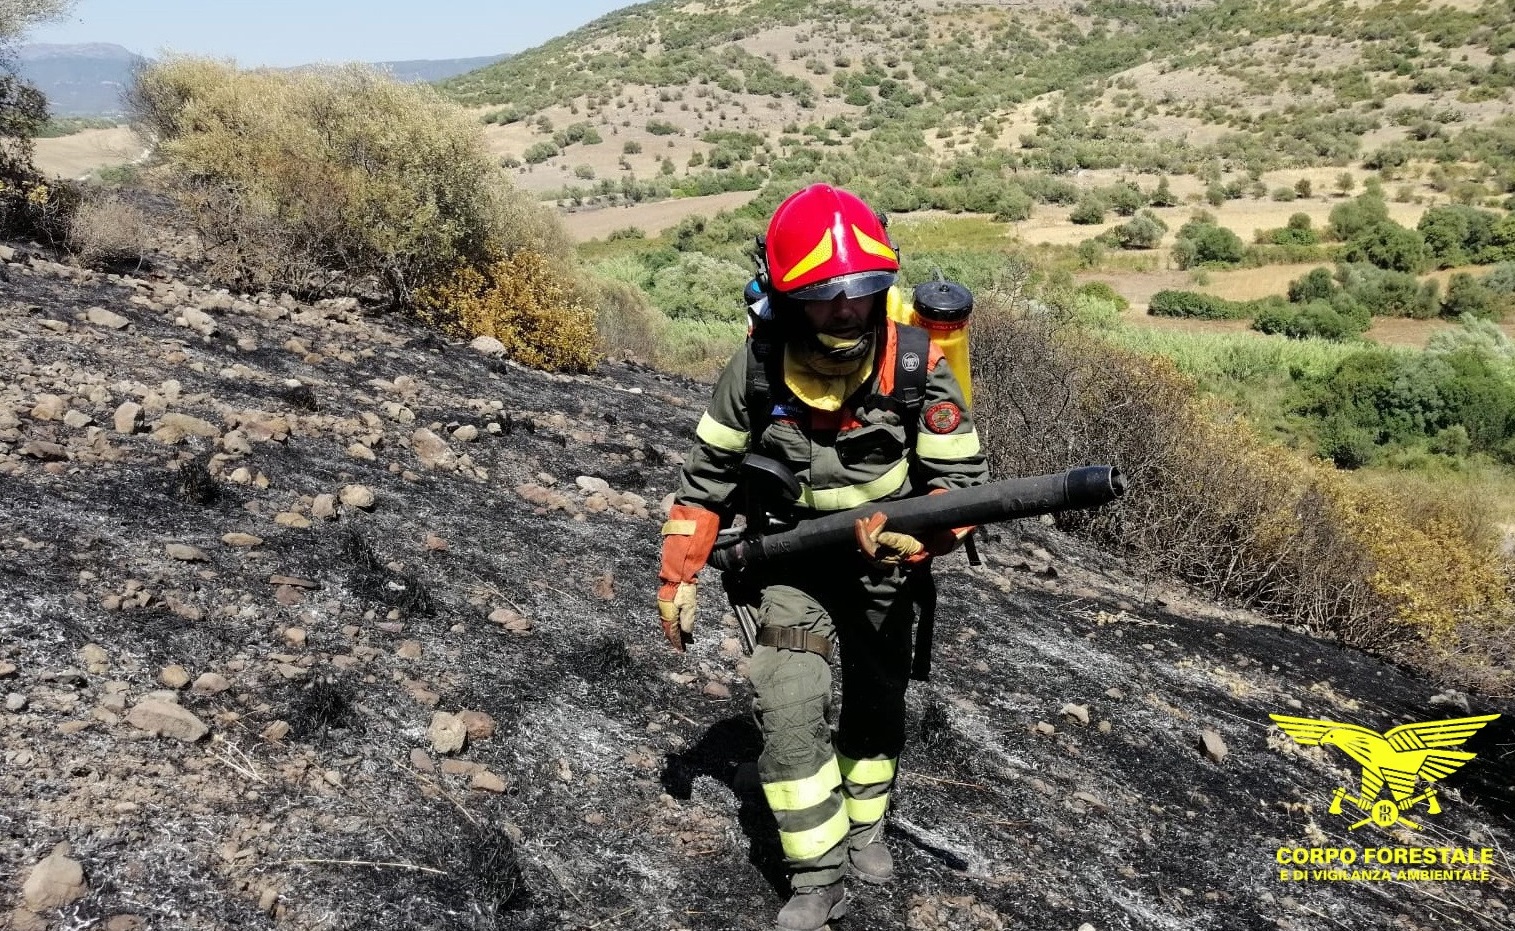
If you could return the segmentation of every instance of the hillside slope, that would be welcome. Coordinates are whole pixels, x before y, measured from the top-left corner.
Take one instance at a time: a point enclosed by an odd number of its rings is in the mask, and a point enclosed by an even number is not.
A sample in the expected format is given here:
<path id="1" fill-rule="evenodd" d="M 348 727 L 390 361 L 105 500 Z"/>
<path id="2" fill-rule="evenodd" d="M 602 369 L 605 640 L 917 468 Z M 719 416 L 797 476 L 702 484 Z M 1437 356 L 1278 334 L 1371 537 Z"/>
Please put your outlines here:
<path id="1" fill-rule="evenodd" d="M 1279 169 L 1368 163 L 1394 172 L 1415 160 L 1474 163 L 1450 173 L 1449 183 L 1497 178 L 1506 145 L 1515 124 L 1515 70 L 1507 59 L 1515 34 L 1503 1 L 1374 3 L 1236 0 L 1189 3 L 929 0 L 722 0 L 656 0 L 619 11 L 505 62 L 445 82 L 444 88 L 464 105 L 480 107 L 498 151 L 521 162 L 519 183 L 541 191 L 573 186 L 602 196 L 630 180 L 665 181 L 689 195 L 754 182 L 749 176 L 853 173 L 870 179 L 892 211 L 950 198 L 936 189 L 984 186 L 1015 173 L 1114 168 L 1153 174 L 1239 173 L 1243 179 Z M 565 131 L 576 125 L 595 128 L 597 137 Z"/>
<path id="2" fill-rule="evenodd" d="M 684 658 L 667 650 L 651 618 L 660 508 L 704 404 L 703 387 L 618 362 L 572 378 L 531 371 L 350 303 L 220 294 L 165 270 L 129 279 L 76 271 L 23 251 L 0 253 L 0 583 L 0 910 L 15 928 L 235 928 L 766 929 L 784 894 L 773 826 L 746 765 L 757 752 L 741 658 L 714 584 L 706 586 L 699 640 Z M 911 740 L 888 836 L 902 876 L 838 927 L 858 929 L 1142 929 L 1509 928 L 1515 898 L 1508 852 L 1515 851 L 1515 706 L 1442 690 L 1374 659 L 1198 601 L 1177 587 L 1140 584 L 1114 559 L 1033 521 L 995 531 L 980 568 L 945 560 L 934 680 L 910 691 Z M 1423 832 L 1358 830 L 1326 811 L 1333 785 L 1356 786 L 1357 770 L 1338 752 L 1300 751 L 1268 724 L 1269 712 L 1345 720 L 1373 728 L 1465 713 L 1506 713 L 1467 746 L 1480 756 L 1453 778 Z M 1486 847 L 1499 851 L 1489 882 L 1278 882 L 1275 850 L 1312 845 Z M 1227 747 L 1200 750 L 1204 730 Z"/>

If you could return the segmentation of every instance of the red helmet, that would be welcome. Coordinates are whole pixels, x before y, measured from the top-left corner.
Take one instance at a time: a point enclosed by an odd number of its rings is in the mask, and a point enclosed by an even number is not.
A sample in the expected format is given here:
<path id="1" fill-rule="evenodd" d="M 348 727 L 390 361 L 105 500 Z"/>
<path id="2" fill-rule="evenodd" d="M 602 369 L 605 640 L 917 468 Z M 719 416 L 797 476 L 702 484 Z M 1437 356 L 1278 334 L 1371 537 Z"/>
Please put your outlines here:
<path id="1" fill-rule="evenodd" d="M 824 184 L 815 184 L 791 195 L 777 208 L 768 226 L 765 243 L 765 255 L 771 287 L 779 293 L 797 300 L 829 300 L 837 296 L 860 297 L 883 291 L 894 284 L 900 261 L 878 216 L 859 198 L 850 192 Z"/>

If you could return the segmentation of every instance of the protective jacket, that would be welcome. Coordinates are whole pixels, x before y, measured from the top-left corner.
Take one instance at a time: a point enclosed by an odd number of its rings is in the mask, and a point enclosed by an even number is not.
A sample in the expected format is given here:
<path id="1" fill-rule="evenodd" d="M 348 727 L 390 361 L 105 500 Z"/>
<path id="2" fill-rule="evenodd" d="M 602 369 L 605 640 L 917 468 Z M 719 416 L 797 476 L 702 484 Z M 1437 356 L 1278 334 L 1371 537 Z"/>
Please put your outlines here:
<path id="1" fill-rule="evenodd" d="M 758 770 L 796 890 L 831 884 L 845 875 L 849 849 L 858 850 L 879 837 L 904 740 L 905 694 L 910 672 L 915 608 L 905 568 L 873 566 L 853 547 L 792 565 L 766 567 L 754 587 L 762 592 L 756 613 L 763 628 L 786 628 L 810 636 L 788 638 L 791 647 L 757 645 L 750 663 L 756 716 L 765 740 Z M 887 321 L 869 370 L 845 384 L 841 404 L 802 401 L 809 386 L 772 384 L 771 411 L 748 410 L 750 352 L 739 351 L 723 371 L 697 430 L 698 443 L 686 461 L 676 501 L 728 515 L 742 503 L 736 495 L 740 461 L 748 451 L 760 452 L 786 463 L 803 487 L 797 517 L 852 508 L 879 501 L 980 484 L 987 478 L 980 442 L 957 379 L 939 352 L 929 350 L 924 396 L 919 405 L 905 406 L 892 394 L 902 325 Z M 834 736 L 831 731 L 831 669 L 827 658 L 804 644 L 840 640 L 844 697 Z"/>
<path id="2" fill-rule="evenodd" d="M 887 320 L 885 336 L 874 363 L 872 376 L 835 411 L 814 409 L 775 383 L 771 411 L 755 418 L 747 408 L 748 352 L 737 352 L 720 375 L 710 403 L 696 430 L 699 441 L 685 465 L 677 502 L 725 513 L 738 506 L 734 496 L 741 457 L 750 451 L 760 451 L 789 465 L 801 483 L 800 513 L 842 511 L 871 502 L 913 496 L 934 489 L 949 490 L 983 483 L 987 472 L 978 437 L 959 384 L 939 351 L 932 345 L 927 360 L 926 394 L 914 424 L 904 423 L 902 405 L 892 397 L 899 324 Z M 755 422 L 763 427 L 755 441 L 750 433 Z"/>

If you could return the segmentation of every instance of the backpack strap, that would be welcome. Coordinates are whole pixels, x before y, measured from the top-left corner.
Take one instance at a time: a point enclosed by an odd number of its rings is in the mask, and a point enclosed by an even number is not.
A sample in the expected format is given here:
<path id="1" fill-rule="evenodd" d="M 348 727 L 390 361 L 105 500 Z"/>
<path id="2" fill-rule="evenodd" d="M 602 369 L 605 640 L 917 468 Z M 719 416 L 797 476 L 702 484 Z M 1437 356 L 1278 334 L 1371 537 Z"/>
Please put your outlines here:
<path id="1" fill-rule="evenodd" d="M 749 448 L 755 448 L 772 419 L 775 384 L 782 385 L 783 344 L 770 333 L 761 332 L 765 327 L 758 326 L 746 342 L 747 360 L 745 395 L 749 422 Z"/>
<path id="2" fill-rule="evenodd" d="M 891 396 L 904 406 L 907 431 L 913 432 L 916 428 L 926 392 L 930 354 L 930 336 L 927 330 L 914 326 L 896 325 L 897 337 L 895 353 L 894 388 Z"/>

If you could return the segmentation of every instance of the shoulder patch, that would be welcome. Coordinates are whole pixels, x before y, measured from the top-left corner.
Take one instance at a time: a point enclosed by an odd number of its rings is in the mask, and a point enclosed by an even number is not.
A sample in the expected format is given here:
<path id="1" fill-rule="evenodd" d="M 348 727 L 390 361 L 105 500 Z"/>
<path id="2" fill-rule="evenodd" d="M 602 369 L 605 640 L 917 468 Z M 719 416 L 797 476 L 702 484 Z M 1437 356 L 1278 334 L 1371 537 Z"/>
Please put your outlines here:
<path id="1" fill-rule="evenodd" d="M 924 414 L 924 421 L 926 426 L 931 432 L 939 434 L 948 434 L 957 428 L 962 421 L 962 410 L 953 402 L 942 402 L 929 407 Z"/>

